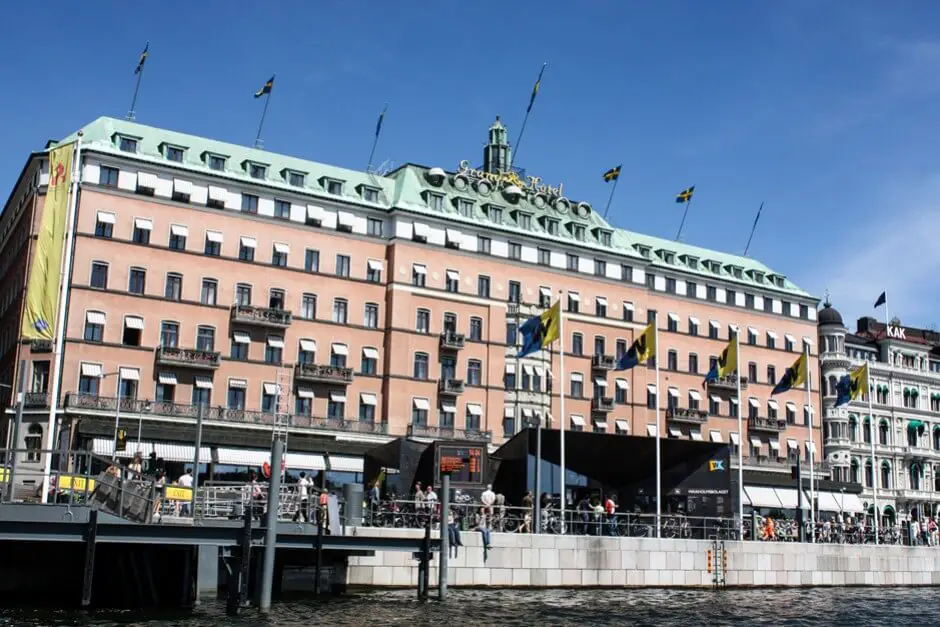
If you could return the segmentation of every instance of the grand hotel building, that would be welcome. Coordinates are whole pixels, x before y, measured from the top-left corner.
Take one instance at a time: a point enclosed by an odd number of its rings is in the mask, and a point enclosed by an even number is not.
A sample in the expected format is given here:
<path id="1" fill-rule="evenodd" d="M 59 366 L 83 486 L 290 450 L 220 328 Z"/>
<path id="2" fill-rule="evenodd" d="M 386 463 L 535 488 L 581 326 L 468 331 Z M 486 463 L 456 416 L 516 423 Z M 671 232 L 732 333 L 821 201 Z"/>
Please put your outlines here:
<path id="1" fill-rule="evenodd" d="M 380 176 L 109 118 L 85 125 L 62 373 L 56 373 L 49 343 L 19 341 L 24 290 L 48 178 L 48 152 L 31 153 L 0 219 L 2 314 L 0 381 L 13 384 L 19 359 L 26 360 L 28 395 L 20 445 L 37 449 L 45 434 L 49 402 L 58 406 L 63 444 L 111 454 L 116 411 L 129 441 L 125 455 L 138 449 L 183 463 L 193 457 L 195 415 L 202 409 L 205 431 L 201 457 L 221 466 L 258 465 L 266 459 L 274 422 L 289 428 L 288 465 L 316 468 L 324 450 L 333 456 L 333 468 L 361 471 L 363 450 L 398 436 L 480 439 L 495 446 L 527 424 L 649 436 L 656 432 L 656 394 L 662 394 L 662 436 L 742 444 L 747 466 L 787 473 L 795 455 L 821 443 L 818 419 L 811 436 L 804 389 L 771 398 L 772 387 L 808 342 L 816 372 L 816 299 L 756 260 L 613 228 L 587 203 L 566 199 L 566 190 L 531 177 L 499 175 L 511 160 L 506 129 L 498 119 L 489 130 L 481 168 L 405 165 Z M 566 372 L 559 372 L 559 357 L 544 352 L 516 361 L 517 328 L 525 318 L 542 310 L 564 291 Z M 737 433 L 735 381 L 718 381 L 703 390 L 703 376 L 735 330 L 740 330 L 745 433 Z M 661 390 L 650 367 L 615 372 L 615 358 L 654 317 L 660 330 Z M 61 398 L 49 399 L 50 380 L 61 375 Z M 39 464 L 42 456 L 34 453 L 23 464 Z"/>

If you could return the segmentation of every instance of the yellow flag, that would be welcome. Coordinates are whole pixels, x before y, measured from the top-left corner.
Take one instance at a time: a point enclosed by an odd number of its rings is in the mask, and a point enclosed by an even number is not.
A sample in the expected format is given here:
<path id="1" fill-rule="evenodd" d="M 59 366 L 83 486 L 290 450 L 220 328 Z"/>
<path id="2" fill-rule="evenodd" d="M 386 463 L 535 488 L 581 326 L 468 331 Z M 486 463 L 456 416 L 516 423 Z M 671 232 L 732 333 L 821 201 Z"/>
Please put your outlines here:
<path id="1" fill-rule="evenodd" d="M 869 393 L 868 386 L 868 363 L 866 362 L 849 373 L 850 381 L 850 392 L 852 400 L 863 398 Z"/>
<path id="2" fill-rule="evenodd" d="M 542 348 L 548 347 L 549 345 L 560 337 L 560 319 L 561 313 L 560 306 L 561 302 L 560 298 L 552 307 L 541 315 L 541 323 L 544 329 L 544 332 L 541 343 Z"/>
<path id="3" fill-rule="evenodd" d="M 62 257 L 66 226 L 68 200 L 72 174 L 73 144 L 54 148 L 49 155 L 49 180 L 43 208 L 43 213 L 27 286 L 25 312 L 21 333 L 25 339 L 40 339 L 49 340 L 53 338 L 61 274 Z"/>
<path id="4" fill-rule="evenodd" d="M 737 342 L 733 337 L 718 358 L 718 377 L 721 378 L 733 374 L 737 371 Z"/>

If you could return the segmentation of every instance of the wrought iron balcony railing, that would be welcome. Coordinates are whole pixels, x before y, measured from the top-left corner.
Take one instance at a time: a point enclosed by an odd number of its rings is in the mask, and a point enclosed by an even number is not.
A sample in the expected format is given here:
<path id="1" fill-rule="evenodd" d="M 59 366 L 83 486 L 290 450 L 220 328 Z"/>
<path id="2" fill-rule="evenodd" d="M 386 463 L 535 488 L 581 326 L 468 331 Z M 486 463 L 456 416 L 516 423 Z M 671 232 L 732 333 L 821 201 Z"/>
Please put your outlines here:
<path id="1" fill-rule="evenodd" d="M 306 363 L 298 363 L 295 367 L 295 378 L 302 381 L 321 383 L 344 385 L 350 384 L 354 378 L 354 374 L 352 368 Z"/>
<path id="2" fill-rule="evenodd" d="M 162 366 L 171 366 L 213 370 L 218 368 L 221 363 L 221 357 L 219 352 L 166 346 L 160 346 L 155 349 L 155 364 Z"/>
<path id="3" fill-rule="evenodd" d="M 735 391 L 736 389 L 738 375 L 732 374 L 708 382 L 708 387 L 712 389 L 719 390 Z M 748 385 L 748 381 L 747 377 L 741 377 L 741 390 L 747 389 Z"/>
<path id="4" fill-rule="evenodd" d="M 594 397 L 591 402 L 591 410 L 594 412 L 609 412 L 614 410 L 614 399 L 610 397 Z"/>
<path id="5" fill-rule="evenodd" d="M 594 355 L 592 359 L 592 368 L 596 370 L 613 370 L 616 366 L 617 361 L 615 357 L 606 355 Z"/>
<path id="6" fill-rule="evenodd" d="M 465 345 L 465 335 L 450 331 L 446 331 L 440 335 L 440 348 L 447 350 L 462 350 Z"/>
<path id="7" fill-rule="evenodd" d="M 490 442 L 492 439 L 492 432 L 473 429 L 462 429 L 447 427 L 420 425 L 413 424 L 408 426 L 407 431 L 407 436 L 412 437 L 421 437 L 439 439 Z"/>
<path id="8" fill-rule="evenodd" d="M 273 308 L 268 308 L 240 305 L 232 305 L 229 319 L 233 322 L 252 325 L 263 327 L 284 329 L 290 326 L 292 321 L 292 313 L 286 310 Z"/>
<path id="9" fill-rule="evenodd" d="M 464 393 L 464 380 L 453 378 L 444 378 L 439 381 L 439 393 L 445 395 L 458 395 Z"/>
<path id="10" fill-rule="evenodd" d="M 703 410 L 677 407 L 667 407 L 666 414 L 667 420 L 686 423 L 702 424 L 708 421 L 708 412 Z"/>
<path id="11" fill-rule="evenodd" d="M 749 431 L 758 431 L 779 433 L 785 431 L 787 427 L 787 422 L 783 419 L 773 419 L 765 417 L 749 417 L 747 421 L 747 427 Z"/>

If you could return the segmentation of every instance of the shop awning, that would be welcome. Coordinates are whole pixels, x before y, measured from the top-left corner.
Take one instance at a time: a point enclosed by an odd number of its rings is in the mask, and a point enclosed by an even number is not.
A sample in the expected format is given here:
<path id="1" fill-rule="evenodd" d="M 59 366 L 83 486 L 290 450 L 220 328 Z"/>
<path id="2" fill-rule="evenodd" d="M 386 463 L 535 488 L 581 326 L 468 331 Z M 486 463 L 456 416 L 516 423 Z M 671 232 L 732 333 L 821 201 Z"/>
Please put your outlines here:
<path id="1" fill-rule="evenodd" d="M 775 508 L 780 509 L 784 508 L 774 488 L 757 486 L 745 486 L 744 490 L 747 494 L 751 502 L 752 507 L 759 508 Z"/>

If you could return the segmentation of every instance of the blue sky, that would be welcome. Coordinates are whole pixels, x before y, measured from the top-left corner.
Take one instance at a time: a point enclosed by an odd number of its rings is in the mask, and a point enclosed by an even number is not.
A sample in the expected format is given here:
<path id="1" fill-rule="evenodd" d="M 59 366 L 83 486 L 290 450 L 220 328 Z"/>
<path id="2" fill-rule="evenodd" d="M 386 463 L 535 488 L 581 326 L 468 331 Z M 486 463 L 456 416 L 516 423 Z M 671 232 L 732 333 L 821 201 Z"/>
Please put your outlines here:
<path id="1" fill-rule="evenodd" d="M 888 289 L 890 310 L 907 324 L 932 325 L 940 298 L 930 287 L 940 268 L 940 236 L 937 102 L 940 92 L 940 3 L 929 1 L 697 1 L 645 2 L 602 0 L 499 3 L 243 2 L 156 2 L 22 3 L 6 6 L 7 31 L 0 46 L 0 72 L 8 93 L 2 105 L 6 148 L 0 156 L 0 188 L 8 193 L 28 153 L 102 115 L 124 116 L 130 102 L 138 53 L 148 39 L 152 44 L 137 109 L 139 122 L 251 145 L 262 107 L 251 95 L 275 71 L 278 75 L 264 134 L 267 149 L 353 168 L 365 167 L 378 111 L 390 104 L 376 159 L 453 167 L 463 158 L 479 163 L 487 126 L 500 113 L 515 139 L 535 76 L 544 60 L 549 63 L 516 163 L 553 184 L 564 183 L 567 195 L 603 208 L 609 188 L 600 180 L 603 170 L 622 161 L 624 170 L 609 218 L 615 225 L 673 239 L 682 213 L 672 199 L 681 188 L 694 183 L 698 188 L 682 238 L 689 243 L 741 253 L 760 201 L 767 202 L 750 253 L 821 298 L 827 288 L 848 322 L 868 313 L 881 289 Z"/>

